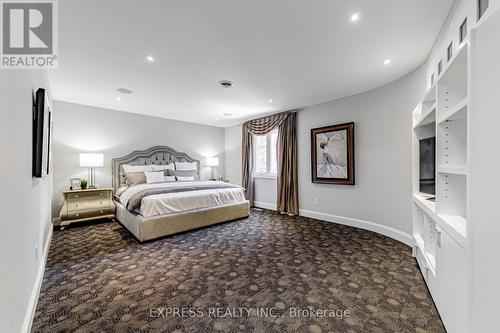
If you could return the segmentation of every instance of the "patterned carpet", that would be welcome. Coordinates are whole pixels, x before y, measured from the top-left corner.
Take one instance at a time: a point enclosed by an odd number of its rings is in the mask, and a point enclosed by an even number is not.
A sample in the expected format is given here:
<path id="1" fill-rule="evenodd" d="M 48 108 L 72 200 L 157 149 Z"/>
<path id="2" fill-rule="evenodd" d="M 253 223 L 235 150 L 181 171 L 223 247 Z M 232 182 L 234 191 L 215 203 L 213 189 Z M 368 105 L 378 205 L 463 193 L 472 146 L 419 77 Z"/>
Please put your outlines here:
<path id="1" fill-rule="evenodd" d="M 115 222 L 87 225 L 54 232 L 32 332 L 326 332 L 428 332 L 437 333 L 445 331 L 408 247 L 398 242 L 372 232 L 306 218 L 282 216 L 274 212 L 253 210 L 249 218 L 140 244 L 122 226 Z"/>

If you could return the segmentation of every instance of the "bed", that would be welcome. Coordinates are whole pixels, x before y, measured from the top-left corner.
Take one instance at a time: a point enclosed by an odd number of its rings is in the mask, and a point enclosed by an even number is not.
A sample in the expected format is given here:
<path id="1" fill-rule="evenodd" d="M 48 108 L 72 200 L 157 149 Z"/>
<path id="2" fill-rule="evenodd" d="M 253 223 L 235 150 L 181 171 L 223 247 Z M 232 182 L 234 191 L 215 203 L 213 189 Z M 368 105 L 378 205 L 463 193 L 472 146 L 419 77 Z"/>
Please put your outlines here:
<path id="1" fill-rule="evenodd" d="M 136 151 L 123 157 L 112 159 L 112 182 L 115 195 L 114 199 L 116 207 L 116 219 L 126 228 L 141 242 L 193 229 L 247 217 L 249 213 L 250 206 L 244 195 L 244 190 L 237 185 L 218 181 L 200 181 L 200 162 L 183 153 L 166 146 L 156 146 L 146 150 Z M 184 164 L 193 166 L 191 173 L 192 177 L 176 177 L 185 181 L 176 181 L 134 184 L 126 183 L 124 168 L 138 170 L 152 166 L 159 170 L 170 165 L 179 166 Z"/>

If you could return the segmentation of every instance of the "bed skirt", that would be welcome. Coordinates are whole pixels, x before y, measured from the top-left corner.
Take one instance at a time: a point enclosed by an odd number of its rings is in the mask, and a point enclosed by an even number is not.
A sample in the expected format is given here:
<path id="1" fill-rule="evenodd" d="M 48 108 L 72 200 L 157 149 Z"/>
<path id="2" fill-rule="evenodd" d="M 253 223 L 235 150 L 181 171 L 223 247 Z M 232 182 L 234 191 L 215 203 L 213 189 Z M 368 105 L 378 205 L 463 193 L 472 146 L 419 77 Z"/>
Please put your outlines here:
<path id="1" fill-rule="evenodd" d="M 189 230 L 242 218 L 249 216 L 250 204 L 246 201 L 236 204 L 207 208 L 197 210 L 157 216 L 146 218 L 138 214 L 133 214 L 129 211 L 121 204 L 115 201 L 116 209 L 116 219 L 126 228 L 141 242 Z"/>

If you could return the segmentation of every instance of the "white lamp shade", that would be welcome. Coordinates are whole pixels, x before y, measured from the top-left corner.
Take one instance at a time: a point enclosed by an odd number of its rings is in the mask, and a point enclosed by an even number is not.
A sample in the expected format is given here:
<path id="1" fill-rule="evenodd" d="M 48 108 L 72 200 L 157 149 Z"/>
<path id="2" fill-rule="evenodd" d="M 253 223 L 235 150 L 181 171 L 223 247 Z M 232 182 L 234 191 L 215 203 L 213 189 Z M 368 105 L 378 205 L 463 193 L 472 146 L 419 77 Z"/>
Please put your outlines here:
<path id="1" fill-rule="evenodd" d="M 104 154 L 96 153 L 80 153 L 79 156 L 80 163 L 80 167 L 102 167 L 104 166 L 103 155 Z"/>
<path id="2" fill-rule="evenodd" d="M 217 157 L 209 157 L 206 162 L 207 166 L 213 167 L 215 166 L 219 166 L 219 158 Z"/>

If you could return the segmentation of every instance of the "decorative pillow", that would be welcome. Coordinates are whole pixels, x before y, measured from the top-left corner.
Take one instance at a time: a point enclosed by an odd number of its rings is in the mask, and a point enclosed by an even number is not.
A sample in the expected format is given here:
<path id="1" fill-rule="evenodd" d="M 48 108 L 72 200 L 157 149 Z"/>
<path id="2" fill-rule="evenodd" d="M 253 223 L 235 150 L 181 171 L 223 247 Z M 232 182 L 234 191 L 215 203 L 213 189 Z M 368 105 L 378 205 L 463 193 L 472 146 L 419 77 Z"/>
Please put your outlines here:
<path id="1" fill-rule="evenodd" d="M 174 172 L 175 176 L 186 177 L 197 177 L 197 175 L 198 175 L 196 170 L 175 170 Z"/>
<path id="2" fill-rule="evenodd" d="M 146 183 L 146 179 L 145 172 L 124 172 L 125 184 L 128 186 L 141 184 L 145 184 Z"/>
<path id="3" fill-rule="evenodd" d="M 174 176 L 164 176 L 164 181 L 167 182 L 174 182 L 176 181 L 176 177 Z"/>
<path id="4" fill-rule="evenodd" d="M 175 170 L 175 165 L 174 163 L 170 163 L 166 165 L 154 165 L 153 163 L 152 167 L 153 171 L 171 170 Z"/>
<path id="5" fill-rule="evenodd" d="M 175 162 L 175 166 L 176 170 L 192 170 L 196 171 L 197 169 L 197 163 L 195 162 Z"/>
<path id="6" fill-rule="evenodd" d="M 122 165 L 124 173 L 125 172 L 144 172 L 153 171 L 153 169 L 152 165 Z"/>
<path id="7" fill-rule="evenodd" d="M 182 176 L 180 177 L 176 176 L 176 179 L 179 181 L 194 181 L 194 177 L 182 177 Z"/>
<path id="8" fill-rule="evenodd" d="M 160 171 L 155 171 L 157 172 L 144 172 L 146 180 L 146 183 L 150 184 L 151 183 L 155 183 L 164 182 L 164 172 Z"/>

